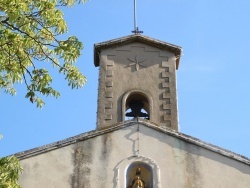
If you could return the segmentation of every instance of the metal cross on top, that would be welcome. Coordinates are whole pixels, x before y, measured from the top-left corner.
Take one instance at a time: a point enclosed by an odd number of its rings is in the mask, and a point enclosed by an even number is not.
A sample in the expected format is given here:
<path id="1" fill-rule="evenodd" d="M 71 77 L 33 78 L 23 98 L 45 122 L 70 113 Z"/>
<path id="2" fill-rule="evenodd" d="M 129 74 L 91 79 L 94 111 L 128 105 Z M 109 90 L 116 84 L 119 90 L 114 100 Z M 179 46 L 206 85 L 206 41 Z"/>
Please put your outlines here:
<path id="1" fill-rule="evenodd" d="M 133 29 L 132 33 L 137 34 L 143 33 L 143 31 L 140 31 L 138 27 L 137 28 L 136 14 L 136 0 L 134 0 L 134 31 Z"/>

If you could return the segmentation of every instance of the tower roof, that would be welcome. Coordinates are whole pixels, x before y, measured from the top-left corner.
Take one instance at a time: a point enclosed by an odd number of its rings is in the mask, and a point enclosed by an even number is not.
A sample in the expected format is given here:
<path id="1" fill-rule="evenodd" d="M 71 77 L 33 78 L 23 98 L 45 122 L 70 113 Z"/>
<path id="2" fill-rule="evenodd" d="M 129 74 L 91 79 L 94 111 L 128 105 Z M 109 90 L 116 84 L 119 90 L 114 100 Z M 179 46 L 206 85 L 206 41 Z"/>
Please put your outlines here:
<path id="1" fill-rule="evenodd" d="M 115 39 L 99 43 L 95 44 L 94 47 L 94 63 L 96 67 L 99 66 L 99 55 L 101 50 L 104 49 L 111 48 L 127 44 L 134 42 L 138 42 L 143 43 L 148 45 L 153 46 L 157 48 L 168 50 L 174 53 L 176 57 L 176 69 L 178 69 L 180 59 L 182 48 L 179 46 L 178 46 L 165 42 L 145 36 L 138 34 L 135 34 L 131 35 Z"/>

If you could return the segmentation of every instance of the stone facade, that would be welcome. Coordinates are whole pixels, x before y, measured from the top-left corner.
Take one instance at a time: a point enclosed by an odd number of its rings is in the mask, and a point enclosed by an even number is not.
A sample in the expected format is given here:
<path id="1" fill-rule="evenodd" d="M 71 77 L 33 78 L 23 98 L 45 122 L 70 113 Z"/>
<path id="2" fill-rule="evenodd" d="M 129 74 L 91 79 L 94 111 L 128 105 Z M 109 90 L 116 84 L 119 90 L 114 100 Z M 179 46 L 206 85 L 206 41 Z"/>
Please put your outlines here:
<path id="1" fill-rule="evenodd" d="M 38 148 L 16 154 L 24 169 L 24 173 L 20 175 L 20 182 L 23 188 L 130 188 L 137 183 L 146 185 L 145 188 L 225 188 L 248 188 L 250 184 L 250 159 L 201 141 L 178 132 L 178 118 L 176 88 L 176 69 L 178 68 L 181 51 L 180 47 L 139 35 L 132 35 L 95 45 L 95 66 L 100 66 L 98 100 L 97 130 L 86 133 Z M 137 117 L 127 121 L 125 116 L 130 107 L 132 111 L 131 101 L 141 102 L 144 111 L 145 119 Z"/>
<path id="2" fill-rule="evenodd" d="M 24 188 L 83 188 L 123 188 L 128 187 L 126 179 L 128 167 L 133 163 L 147 163 L 152 169 L 152 175 L 153 177 L 152 188 L 209 188 L 213 187 L 242 188 L 248 188 L 250 184 L 250 160 L 236 154 L 208 144 L 186 135 L 173 131 L 161 128 L 143 120 L 132 120 L 104 130 L 87 133 L 56 143 L 47 146 L 18 154 L 25 172 L 21 176 L 20 182 Z"/>
<path id="3" fill-rule="evenodd" d="M 98 113 L 97 120 L 97 129 L 101 129 L 125 120 L 125 113 L 128 107 L 126 103 L 127 98 L 133 94 L 138 95 L 144 95 L 148 101 L 145 105 L 150 115 L 150 120 L 158 125 L 176 130 L 178 130 L 178 117 L 177 108 L 176 85 L 176 71 L 181 51 L 180 47 L 154 40 L 150 38 L 139 35 L 130 36 L 98 44 L 95 45 L 95 54 L 99 54 L 95 60 L 96 66 L 100 66 L 99 73 Z"/>

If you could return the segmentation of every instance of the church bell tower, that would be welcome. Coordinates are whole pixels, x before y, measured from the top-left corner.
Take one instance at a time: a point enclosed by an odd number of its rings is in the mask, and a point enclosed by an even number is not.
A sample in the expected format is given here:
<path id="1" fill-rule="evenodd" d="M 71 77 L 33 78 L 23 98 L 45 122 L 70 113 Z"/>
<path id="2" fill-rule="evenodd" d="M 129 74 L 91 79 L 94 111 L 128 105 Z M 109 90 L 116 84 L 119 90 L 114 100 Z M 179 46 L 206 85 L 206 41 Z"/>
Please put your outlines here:
<path id="1" fill-rule="evenodd" d="M 178 117 L 177 102 L 176 79 L 176 70 L 178 69 L 181 52 L 181 47 L 147 37 L 140 34 L 136 34 L 96 44 L 94 47 L 94 62 L 96 67 L 99 67 L 99 83 L 98 96 L 97 129 L 102 129 L 132 118 L 143 118 L 159 126 L 172 129 L 178 131 Z"/>

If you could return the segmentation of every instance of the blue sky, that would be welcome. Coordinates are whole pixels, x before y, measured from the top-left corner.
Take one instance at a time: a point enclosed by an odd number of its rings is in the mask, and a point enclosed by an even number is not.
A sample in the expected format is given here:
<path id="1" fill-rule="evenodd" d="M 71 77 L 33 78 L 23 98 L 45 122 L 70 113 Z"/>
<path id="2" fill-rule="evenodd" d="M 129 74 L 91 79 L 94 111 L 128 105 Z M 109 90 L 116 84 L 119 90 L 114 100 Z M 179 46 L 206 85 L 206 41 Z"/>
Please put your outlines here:
<path id="1" fill-rule="evenodd" d="M 249 22 L 250 14 L 250 1 L 206 0 L 137 0 L 137 19 L 139 28 L 144 31 L 144 35 L 183 47 L 183 54 L 177 74 L 179 119 L 181 132 L 195 137 L 207 142 L 246 156 L 250 158 L 250 88 L 249 81 L 250 77 L 249 70 L 250 66 L 248 54 L 250 49 L 250 26 Z M 85 132 L 95 129 L 96 123 L 97 99 L 98 70 L 93 63 L 93 44 L 124 36 L 130 35 L 133 28 L 133 0 L 92 0 L 83 5 L 78 5 L 64 10 L 69 29 L 68 35 L 76 35 L 84 44 L 82 55 L 77 62 L 77 66 L 87 77 L 88 81 L 84 88 L 79 90 L 71 90 L 62 76 L 58 75 L 57 71 L 52 70 L 54 82 L 53 86 L 61 92 L 61 97 L 57 99 L 45 97 L 46 104 L 43 109 L 39 109 L 25 98 L 25 85 L 17 85 L 18 92 L 16 96 L 12 97 L 0 90 L 0 132 L 4 136 L 0 143 L 0 156 L 5 156 L 57 141 Z"/>

